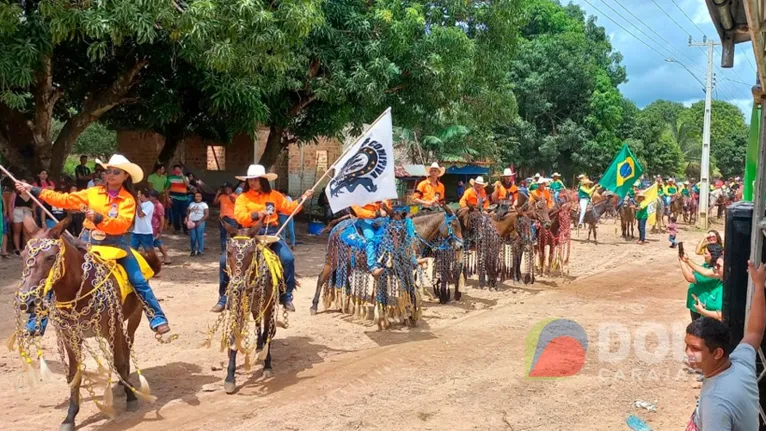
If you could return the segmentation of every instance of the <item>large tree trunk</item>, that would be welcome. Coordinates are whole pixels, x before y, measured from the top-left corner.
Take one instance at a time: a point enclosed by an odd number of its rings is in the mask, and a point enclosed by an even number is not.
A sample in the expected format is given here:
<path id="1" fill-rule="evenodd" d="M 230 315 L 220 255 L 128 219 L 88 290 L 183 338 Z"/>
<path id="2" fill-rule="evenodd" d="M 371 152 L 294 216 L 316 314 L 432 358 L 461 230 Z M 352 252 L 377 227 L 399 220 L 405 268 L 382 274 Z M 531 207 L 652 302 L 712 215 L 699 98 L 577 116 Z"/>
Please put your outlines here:
<path id="1" fill-rule="evenodd" d="M 268 170 L 276 161 L 283 149 L 287 146 L 286 141 L 283 137 L 284 132 L 284 128 L 279 126 L 271 125 L 267 140 L 266 147 L 259 162 L 262 165 Z"/>
<path id="2" fill-rule="evenodd" d="M 165 141 L 163 147 L 158 156 L 157 164 L 158 163 L 164 166 L 169 170 L 168 164 L 172 161 L 173 156 L 174 156 L 179 145 L 183 140 L 185 136 L 184 127 L 181 125 L 173 123 L 166 126 L 162 133 L 165 138 Z"/>
<path id="3" fill-rule="evenodd" d="M 64 93 L 64 89 L 54 87 L 50 55 L 41 59 L 41 66 L 35 77 L 35 83 L 30 89 L 34 102 L 30 113 L 24 113 L 0 103 L 0 155 L 23 176 L 33 175 L 43 169 L 48 170 L 50 177 L 55 179 L 60 176 L 66 158 L 71 152 L 75 143 L 83 131 L 106 112 L 119 104 L 127 102 L 126 96 L 136 81 L 138 73 L 147 64 L 146 60 L 138 60 L 130 62 L 123 71 L 107 89 L 98 93 L 89 92 L 83 104 L 83 109 L 66 122 L 55 142 L 51 142 L 53 111 L 57 101 Z"/>

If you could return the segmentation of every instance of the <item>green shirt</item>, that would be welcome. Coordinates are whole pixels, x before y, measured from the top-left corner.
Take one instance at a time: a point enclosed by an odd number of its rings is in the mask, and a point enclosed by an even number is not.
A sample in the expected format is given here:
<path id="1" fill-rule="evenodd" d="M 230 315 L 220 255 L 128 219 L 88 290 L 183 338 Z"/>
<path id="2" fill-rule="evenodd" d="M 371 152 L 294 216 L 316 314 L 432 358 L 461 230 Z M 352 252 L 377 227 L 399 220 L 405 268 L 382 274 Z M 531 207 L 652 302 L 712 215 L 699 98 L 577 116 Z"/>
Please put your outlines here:
<path id="1" fill-rule="evenodd" d="M 636 213 L 636 219 L 639 220 L 647 220 L 648 218 L 648 206 L 644 207 L 639 206 L 639 208 Z"/>
<path id="2" fill-rule="evenodd" d="M 635 198 L 635 191 L 634 189 L 630 189 L 627 194 L 629 196 L 632 198 Z"/>
<path id="3" fill-rule="evenodd" d="M 578 198 L 581 199 L 586 199 L 591 200 L 592 190 L 583 185 L 579 187 L 578 192 Z"/>
<path id="4" fill-rule="evenodd" d="M 674 186 L 667 186 L 666 189 L 666 194 L 671 196 L 676 194 L 677 192 L 677 188 Z"/>
<path id="5" fill-rule="evenodd" d="M 152 185 L 153 189 L 160 193 L 164 192 L 168 188 L 169 184 L 167 175 L 158 175 L 155 173 L 153 173 L 148 176 L 147 181 Z"/>
<path id="6" fill-rule="evenodd" d="M 538 188 L 538 184 L 534 183 L 530 185 L 528 189 L 530 190 L 528 191 L 533 191 L 537 189 Z"/>
<path id="7" fill-rule="evenodd" d="M 688 189 L 684 188 L 683 190 L 682 188 L 682 195 L 686 197 L 690 196 L 690 193 Z"/>
<path id="8" fill-rule="evenodd" d="M 551 183 L 549 188 L 553 191 L 559 191 L 565 187 L 562 181 L 560 180 L 556 180 Z"/>
<path id="9" fill-rule="evenodd" d="M 723 283 L 720 279 L 708 277 L 704 275 L 694 272 L 696 282 L 690 284 L 687 294 L 687 306 L 690 310 L 695 311 L 695 301 L 692 296 L 692 294 L 696 295 L 707 310 L 714 311 L 719 311 L 722 309 L 723 287 Z M 711 265 L 705 263 L 701 266 L 708 269 L 712 269 Z"/>

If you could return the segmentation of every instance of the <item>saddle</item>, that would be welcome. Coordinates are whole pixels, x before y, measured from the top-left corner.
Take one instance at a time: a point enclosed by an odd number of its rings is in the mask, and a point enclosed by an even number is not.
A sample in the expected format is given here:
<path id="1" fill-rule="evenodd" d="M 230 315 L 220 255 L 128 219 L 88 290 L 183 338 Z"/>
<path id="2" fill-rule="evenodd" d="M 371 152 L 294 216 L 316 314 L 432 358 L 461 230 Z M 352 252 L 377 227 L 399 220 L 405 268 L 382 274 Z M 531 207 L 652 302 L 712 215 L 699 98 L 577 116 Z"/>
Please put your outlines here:
<path id="1" fill-rule="evenodd" d="M 134 291 L 133 286 L 129 283 L 126 270 L 116 261 L 127 256 L 127 252 L 121 248 L 111 246 L 99 245 L 91 245 L 88 252 L 92 255 L 95 261 L 106 266 L 114 277 L 119 285 L 122 304 L 124 303 L 128 295 Z M 131 248 L 133 255 L 137 260 L 142 273 L 146 280 L 150 279 L 154 276 L 154 272 L 141 254 L 135 250 Z M 46 295 L 52 287 L 54 274 L 52 270 L 46 281 L 44 292 Z"/>

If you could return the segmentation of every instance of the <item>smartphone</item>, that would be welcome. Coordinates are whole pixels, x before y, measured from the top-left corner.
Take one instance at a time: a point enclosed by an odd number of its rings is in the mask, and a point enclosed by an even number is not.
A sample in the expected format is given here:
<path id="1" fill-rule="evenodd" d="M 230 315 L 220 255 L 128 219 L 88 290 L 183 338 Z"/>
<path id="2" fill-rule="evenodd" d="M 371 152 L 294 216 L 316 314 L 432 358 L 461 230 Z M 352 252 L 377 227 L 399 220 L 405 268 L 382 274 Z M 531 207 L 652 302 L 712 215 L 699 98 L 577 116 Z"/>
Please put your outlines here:
<path id="1" fill-rule="evenodd" d="M 679 257 L 683 257 L 685 253 L 684 254 L 683 242 L 679 242 L 678 245 L 678 253 Z"/>

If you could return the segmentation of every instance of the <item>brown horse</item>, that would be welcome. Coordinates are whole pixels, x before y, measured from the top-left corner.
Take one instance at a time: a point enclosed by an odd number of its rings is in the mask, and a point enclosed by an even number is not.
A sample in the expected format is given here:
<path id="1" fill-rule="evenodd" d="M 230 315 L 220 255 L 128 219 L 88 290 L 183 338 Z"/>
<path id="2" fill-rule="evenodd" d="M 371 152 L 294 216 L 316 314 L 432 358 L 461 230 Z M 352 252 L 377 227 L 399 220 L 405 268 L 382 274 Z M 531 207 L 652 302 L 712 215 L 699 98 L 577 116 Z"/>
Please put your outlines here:
<path id="1" fill-rule="evenodd" d="M 676 194 L 671 197 L 671 201 L 670 208 L 669 212 L 671 217 L 675 217 L 677 221 L 683 215 L 684 211 L 684 205 L 683 196 Z"/>
<path id="2" fill-rule="evenodd" d="M 128 411 L 135 411 L 138 407 L 137 398 L 150 402 L 155 401 L 141 372 L 137 369 L 142 388 L 136 389 L 129 381 L 132 342 L 142 316 L 142 305 L 136 294 L 131 292 L 122 303 L 120 290 L 109 263 L 89 253 L 86 245 L 78 240 L 66 238 L 62 234 L 71 221 L 71 214 L 50 229 L 39 229 L 28 216 L 23 223 L 32 237 L 21 255 L 25 266 L 16 299 L 19 311 L 31 302 L 35 305 L 34 312 L 39 320 L 48 315 L 56 328 L 60 345 L 66 350 L 68 367 L 67 379 L 70 389 L 68 415 L 60 427 L 61 431 L 75 430 L 75 418 L 79 411 L 81 386 L 85 380 L 85 387 L 101 411 L 113 418 L 112 393 L 112 375 L 116 374 L 126 394 Z M 21 354 L 29 358 L 29 348 L 33 345 L 39 346 L 33 335 L 17 330 L 16 343 Z M 85 352 L 103 355 L 95 358 L 100 369 L 98 374 L 85 371 Z M 145 258 L 154 271 L 159 272 L 161 263 L 155 254 L 151 253 Z M 102 403 L 96 399 L 93 384 L 106 382 Z M 97 337 L 100 347 L 93 349 L 83 349 L 84 338 Z M 48 280 L 53 294 L 47 305 L 43 289 Z M 17 315 L 18 322 L 23 319 L 20 311 Z"/>
<path id="3" fill-rule="evenodd" d="M 635 238 L 634 234 L 635 230 L 636 212 L 634 208 L 626 202 L 624 202 L 620 210 L 620 216 L 622 233 L 622 237 L 627 240 Z"/>
<path id="4" fill-rule="evenodd" d="M 462 230 L 459 221 L 452 210 L 445 205 L 442 212 L 422 211 L 411 218 L 419 240 L 414 243 L 417 256 L 422 257 L 428 255 L 434 257 L 432 279 L 434 293 L 441 304 L 449 303 L 451 294 L 449 284 L 455 284 L 455 292 L 454 299 L 459 301 L 461 297 L 459 289 L 459 277 L 461 269 L 463 255 Z"/>
<path id="5" fill-rule="evenodd" d="M 263 237 L 255 236 L 263 226 L 259 223 L 248 229 L 238 229 L 226 224 L 223 225 L 231 237 L 227 244 L 226 254 L 227 270 L 230 279 L 226 294 L 228 299 L 227 307 L 210 330 L 205 344 L 209 346 L 213 336 L 221 328 L 221 349 L 228 347 L 228 364 L 224 387 L 226 394 L 233 394 L 236 390 L 235 372 L 238 352 L 245 354 L 245 370 L 250 371 L 250 355 L 255 351 L 258 360 L 264 360 L 263 374 L 266 378 L 272 375 L 271 343 L 276 333 L 276 317 L 278 296 L 285 291 L 281 264 L 277 255 L 262 241 Z M 252 346 L 249 316 L 253 318 L 255 330 L 255 346 Z"/>
<path id="6" fill-rule="evenodd" d="M 595 243 L 598 244 L 597 233 L 598 226 L 601 216 L 609 210 L 612 205 L 612 200 L 616 195 L 609 193 L 605 193 L 602 200 L 588 207 L 584 219 L 584 223 L 588 225 L 588 237 L 587 241 L 590 241 L 591 232 L 593 234 Z"/>
<path id="7" fill-rule="evenodd" d="M 571 230 L 570 209 L 576 203 L 568 202 L 549 210 L 549 218 L 551 222 L 550 228 L 541 227 L 538 233 L 538 250 L 540 275 L 549 274 L 554 264 L 554 258 L 558 259 L 563 269 L 568 264 L 570 248 Z M 565 259 L 563 247 L 567 246 Z M 546 266 L 546 256 L 547 254 L 548 260 Z"/>

